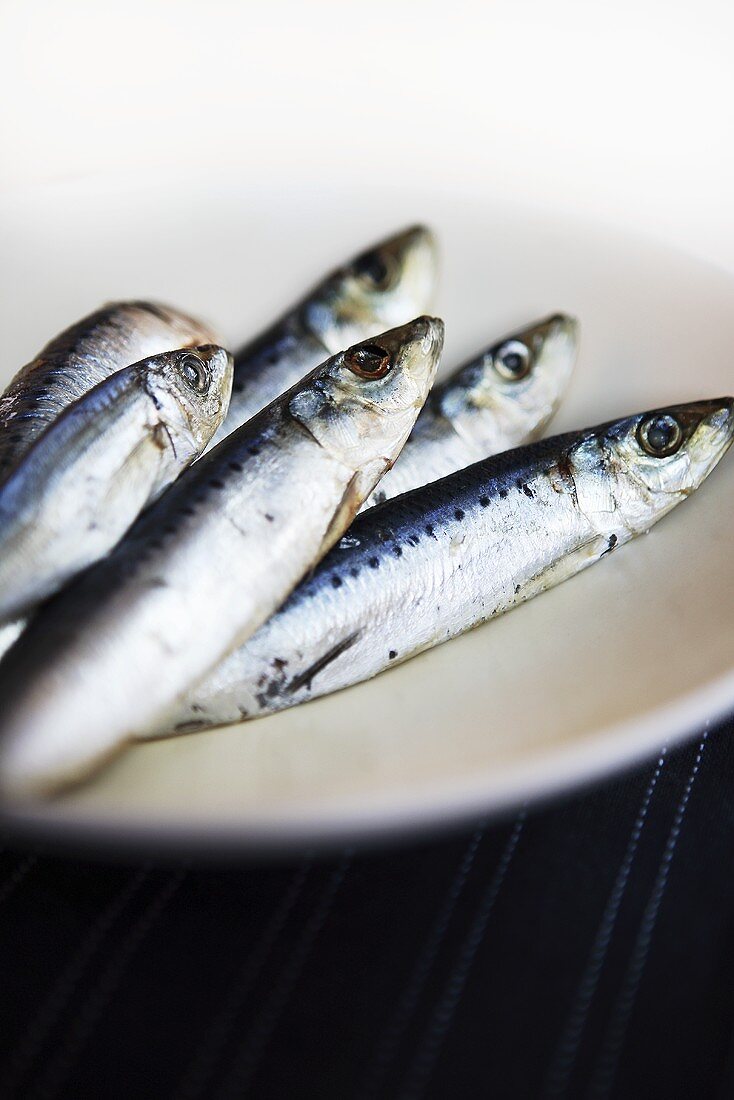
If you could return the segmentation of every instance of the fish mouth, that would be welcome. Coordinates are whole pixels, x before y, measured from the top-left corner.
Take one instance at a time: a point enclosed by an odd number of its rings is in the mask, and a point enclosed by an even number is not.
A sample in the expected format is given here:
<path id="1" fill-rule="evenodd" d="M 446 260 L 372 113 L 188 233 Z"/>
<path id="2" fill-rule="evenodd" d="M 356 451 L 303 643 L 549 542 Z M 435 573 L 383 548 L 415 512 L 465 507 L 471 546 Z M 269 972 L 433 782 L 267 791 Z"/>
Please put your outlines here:
<path id="1" fill-rule="evenodd" d="M 405 327 L 411 332 L 411 342 L 402 357 L 403 368 L 412 381 L 417 390 L 416 397 L 417 404 L 422 405 L 425 401 L 436 374 L 440 360 L 444 342 L 444 324 L 440 319 L 428 316 L 421 316 Z"/>
<path id="2" fill-rule="evenodd" d="M 734 430 L 734 398 L 726 396 L 719 398 L 709 399 L 653 410 L 646 415 L 669 415 L 675 417 L 681 426 L 686 436 L 690 438 L 698 428 L 708 428 L 723 439 L 731 440 Z"/>
<path id="3" fill-rule="evenodd" d="M 396 363 L 412 357 L 412 353 L 418 350 L 423 355 L 439 352 L 443 346 L 444 326 L 440 319 L 428 316 L 420 316 L 407 323 L 388 330 L 370 339 L 354 345 L 351 351 L 365 347 L 380 349 Z"/>
<path id="4" fill-rule="evenodd" d="M 386 347 L 395 363 L 400 365 L 405 373 L 422 383 L 427 378 L 432 379 L 437 368 L 444 342 L 444 325 L 440 319 L 428 316 L 421 316 L 405 325 L 389 331 L 379 338 L 379 343 Z"/>
<path id="5" fill-rule="evenodd" d="M 387 289 L 383 306 L 383 315 L 396 321 L 431 308 L 435 297 L 439 263 L 437 243 L 431 230 L 422 225 L 416 225 L 401 232 L 383 242 L 376 250 L 383 258 L 388 270 L 392 269 L 394 276 Z"/>
<path id="6" fill-rule="evenodd" d="M 701 403 L 709 418 L 718 418 L 722 428 L 726 428 L 730 431 L 734 431 L 734 398 L 729 396 Z"/>
<path id="7" fill-rule="evenodd" d="M 700 424 L 708 429 L 712 434 L 712 442 L 714 449 L 718 449 L 718 458 L 729 447 L 734 439 L 734 398 L 727 397 L 701 403 L 702 413 Z"/>
<path id="8" fill-rule="evenodd" d="M 425 315 L 416 319 L 412 324 L 414 331 L 414 339 L 420 340 L 422 349 L 425 354 L 435 353 L 439 355 L 443 347 L 444 337 L 444 324 L 441 319 Z"/>
<path id="9" fill-rule="evenodd" d="M 542 346 L 545 342 L 555 340 L 560 338 L 570 343 L 575 351 L 579 337 L 579 323 L 577 318 L 570 314 L 559 312 L 548 316 L 522 330 L 516 337 L 529 343 L 532 348 L 533 344 Z"/>
<path id="10" fill-rule="evenodd" d="M 426 225 L 416 224 L 386 239 L 377 246 L 379 250 L 393 257 L 396 261 L 401 262 L 410 255 L 425 252 L 427 260 L 435 262 L 437 254 L 437 243 L 434 234 Z"/>

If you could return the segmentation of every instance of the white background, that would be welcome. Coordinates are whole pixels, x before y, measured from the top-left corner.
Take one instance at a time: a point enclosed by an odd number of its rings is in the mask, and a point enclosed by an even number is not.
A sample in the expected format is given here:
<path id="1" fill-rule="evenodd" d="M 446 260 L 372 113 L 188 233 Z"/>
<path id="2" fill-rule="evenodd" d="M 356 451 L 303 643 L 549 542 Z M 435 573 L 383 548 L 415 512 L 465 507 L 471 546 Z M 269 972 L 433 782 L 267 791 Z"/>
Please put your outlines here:
<path id="1" fill-rule="evenodd" d="M 408 184 L 417 177 L 461 193 L 463 188 L 643 231 L 734 268 L 734 6 L 726 0 L 620 0 L 602 5 L 589 0 L 462 2 L 299 2 L 237 3 L 232 0 L 128 0 L 124 3 L 0 0 L 0 93 L 0 176 L 3 188 L 27 188 L 36 182 L 97 174 L 118 176 L 174 169 L 184 177 L 236 175 L 285 181 L 295 165 L 307 165 L 314 180 Z"/>

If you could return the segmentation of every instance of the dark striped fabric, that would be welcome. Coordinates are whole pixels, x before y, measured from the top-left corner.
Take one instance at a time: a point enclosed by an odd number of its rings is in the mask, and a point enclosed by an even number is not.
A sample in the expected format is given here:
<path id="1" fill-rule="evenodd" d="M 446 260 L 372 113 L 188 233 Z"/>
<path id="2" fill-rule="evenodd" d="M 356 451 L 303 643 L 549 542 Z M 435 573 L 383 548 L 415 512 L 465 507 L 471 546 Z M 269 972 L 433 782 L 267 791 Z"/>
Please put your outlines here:
<path id="1" fill-rule="evenodd" d="M 344 851 L 323 860 L 307 855 L 289 863 L 197 865 L 169 862 L 106 863 L 19 849 L 6 837 L 0 859 L 0 1097 L 62 1098 L 354 1098 L 360 1100 L 472 1097 L 511 1098 L 734 1098 L 734 751 L 729 724 L 590 792 L 466 833 L 379 851 Z"/>

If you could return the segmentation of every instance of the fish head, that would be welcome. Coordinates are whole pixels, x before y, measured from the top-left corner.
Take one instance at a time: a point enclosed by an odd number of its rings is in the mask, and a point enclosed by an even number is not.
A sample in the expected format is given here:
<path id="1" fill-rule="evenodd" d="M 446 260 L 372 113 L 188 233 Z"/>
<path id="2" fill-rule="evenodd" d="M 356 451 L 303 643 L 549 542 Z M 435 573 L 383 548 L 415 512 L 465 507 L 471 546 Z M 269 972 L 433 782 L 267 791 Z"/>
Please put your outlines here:
<path id="1" fill-rule="evenodd" d="M 463 417 L 468 417 L 467 430 L 475 435 L 483 428 L 495 436 L 485 440 L 489 452 L 525 441 L 538 435 L 555 411 L 570 379 L 576 357 L 578 341 L 578 323 L 572 316 L 557 314 L 517 332 L 490 347 L 481 357 L 466 365 L 435 392 L 435 408 L 452 423 L 461 434 Z M 477 426 L 476 410 L 486 411 L 489 415 Z"/>
<path id="2" fill-rule="evenodd" d="M 307 328 L 333 354 L 382 330 L 402 324 L 430 308 L 435 290 L 437 271 L 437 251 L 434 237 L 430 230 L 422 226 L 416 226 L 384 240 L 358 256 L 328 277 L 314 293 L 303 308 L 303 319 Z"/>
<path id="3" fill-rule="evenodd" d="M 432 385 L 443 345 L 443 323 L 436 318 L 420 317 L 409 323 L 357 344 L 334 356 L 314 372 L 289 400 L 289 413 L 323 447 L 342 463 L 355 470 L 375 471 L 373 484 L 396 459 L 415 422 Z"/>
<path id="4" fill-rule="evenodd" d="M 139 300 L 126 303 L 108 303 L 106 308 L 118 308 L 135 312 L 135 322 L 137 327 L 158 333 L 159 337 L 171 342 L 166 345 L 170 348 L 194 347 L 214 342 L 217 338 L 216 333 L 208 323 L 173 307 L 157 302 Z"/>
<path id="5" fill-rule="evenodd" d="M 596 440 L 601 463 L 608 477 L 614 509 L 623 525 L 634 534 L 641 534 L 672 508 L 700 486 L 729 448 L 734 438 L 734 399 L 726 397 L 666 407 L 646 412 L 612 423 L 599 430 Z"/>
<path id="6" fill-rule="evenodd" d="M 180 349 L 152 357 L 144 362 L 144 384 L 172 438 L 185 444 L 194 453 L 202 453 L 225 418 L 229 406 L 233 377 L 233 357 L 219 345 L 203 345 L 190 349 Z"/>

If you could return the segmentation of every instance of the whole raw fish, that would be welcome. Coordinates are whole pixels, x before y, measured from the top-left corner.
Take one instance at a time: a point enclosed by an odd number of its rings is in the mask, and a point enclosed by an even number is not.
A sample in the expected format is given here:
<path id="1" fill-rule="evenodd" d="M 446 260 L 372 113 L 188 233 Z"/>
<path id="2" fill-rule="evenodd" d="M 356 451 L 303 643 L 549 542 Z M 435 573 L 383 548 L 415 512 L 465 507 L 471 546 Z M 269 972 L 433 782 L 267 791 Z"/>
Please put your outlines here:
<path id="1" fill-rule="evenodd" d="M 481 462 L 363 513 L 310 577 L 297 588 L 280 611 L 189 694 L 185 705 L 169 716 L 159 733 L 197 729 L 264 715 L 355 684 L 498 615 L 570 577 L 649 528 L 699 487 L 729 447 L 734 433 L 734 400 L 725 397 L 636 415 L 589 429 L 553 437 Z"/>
<path id="2" fill-rule="evenodd" d="M 144 508 L 193 461 L 200 456 L 226 413 L 232 383 L 232 360 L 228 353 L 214 345 L 166 352 L 121 369 L 98 384 L 62 412 L 39 437 L 0 486 L 0 622 L 18 616 L 59 589 L 77 572 L 109 553 Z"/>
<path id="3" fill-rule="evenodd" d="M 142 301 L 111 302 L 76 323 L 51 341 L 35 358 L 18 372 L 0 397 L 0 483 L 4 479 L 35 440 L 62 411 L 93 387 L 120 369 L 155 354 L 174 349 L 214 343 L 217 337 L 207 325 L 179 311 L 166 306 Z"/>

